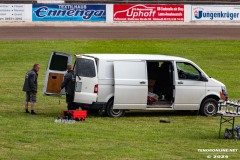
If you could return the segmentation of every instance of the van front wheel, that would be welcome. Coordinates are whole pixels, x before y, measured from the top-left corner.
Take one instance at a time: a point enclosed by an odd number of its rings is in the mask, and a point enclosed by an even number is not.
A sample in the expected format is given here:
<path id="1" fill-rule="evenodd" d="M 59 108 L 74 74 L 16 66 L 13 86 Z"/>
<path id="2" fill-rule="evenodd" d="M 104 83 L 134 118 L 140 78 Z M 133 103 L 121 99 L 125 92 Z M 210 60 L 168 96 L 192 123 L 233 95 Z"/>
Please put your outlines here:
<path id="1" fill-rule="evenodd" d="M 113 100 L 110 100 L 107 105 L 106 110 L 107 115 L 110 117 L 120 117 L 124 116 L 125 112 L 125 110 L 115 109 L 113 109 Z"/>
<path id="2" fill-rule="evenodd" d="M 211 98 L 204 100 L 203 104 L 202 102 L 201 108 L 200 110 L 202 115 L 207 116 L 212 116 L 216 114 L 218 108 L 218 104 L 216 100 Z"/>

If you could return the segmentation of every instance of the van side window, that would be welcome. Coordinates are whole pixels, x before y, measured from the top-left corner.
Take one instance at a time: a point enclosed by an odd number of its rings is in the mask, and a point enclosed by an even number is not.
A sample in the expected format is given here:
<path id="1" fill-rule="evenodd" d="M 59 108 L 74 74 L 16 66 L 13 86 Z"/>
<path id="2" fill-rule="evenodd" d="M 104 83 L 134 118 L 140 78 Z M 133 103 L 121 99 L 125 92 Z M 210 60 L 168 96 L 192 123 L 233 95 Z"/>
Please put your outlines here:
<path id="1" fill-rule="evenodd" d="M 96 75 L 94 61 L 89 59 L 82 58 L 78 58 L 76 61 L 76 74 L 77 76 L 88 77 L 95 77 Z"/>
<path id="2" fill-rule="evenodd" d="M 184 62 L 177 62 L 177 68 L 178 74 L 178 78 L 184 80 L 184 79 L 189 80 L 199 80 L 201 76 L 200 75 L 200 71 L 197 70 L 192 64 Z"/>

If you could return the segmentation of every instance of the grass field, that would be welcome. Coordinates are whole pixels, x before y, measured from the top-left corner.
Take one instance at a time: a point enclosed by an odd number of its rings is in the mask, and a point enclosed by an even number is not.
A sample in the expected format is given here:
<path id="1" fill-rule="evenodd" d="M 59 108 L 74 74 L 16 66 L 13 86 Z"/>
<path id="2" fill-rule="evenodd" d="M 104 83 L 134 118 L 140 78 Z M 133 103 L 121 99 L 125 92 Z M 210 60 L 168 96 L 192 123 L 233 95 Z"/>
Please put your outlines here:
<path id="1" fill-rule="evenodd" d="M 66 109 L 65 97 L 58 98 L 46 97 L 42 96 L 41 91 L 43 87 L 45 71 L 51 51 L 57 51 L 75 54 L 86 53 L 130 53 L 153 54 L 160 54 L 180 56 L 191 60 L 195 62 L 210 76 L 224 83 L 227 87 L 229 93 L 230 99 L 240 99 L 240 41 L 207 40 L 110 40 L 108 41 L 0 41 L 0 122 L 0 159 L 92 159 L 123 159 L 128 160 L 151 159 L 210 159 L 206 157 L 210 154 L 212 160 L 215 155 L 229 156 L 223 159 L 240 159 L 240 148 L 239 141 L 233 140 L 218 139 L 219 117 L 202 117 L 190 112 L 129 112 L 124 117 L 115 119 L 96 115 L 89 115 L 85 122 L 81 122 L 72 124 L 57 124 L 53 122 L 61 112 Z M 41 67 L 39 74 L 39 85 L 38 102 L 36 106 L 36 111 L 38 115 L 34 116 L 24 113 L 24 107 L 25 93 L 21 92 L 25 74 L 31 68 L 34 63 L 39 63 Z M 220 149 L 218 148 L 231 149 L 238 149 L 238 152 L 230 153 L 204 153 L 198 152 L 198 149 Z M 159 119 L 169 119 L 172 123 L 159 123 Z M 240 119 L 237 119 L 236 124 L 240 124 Z"/>

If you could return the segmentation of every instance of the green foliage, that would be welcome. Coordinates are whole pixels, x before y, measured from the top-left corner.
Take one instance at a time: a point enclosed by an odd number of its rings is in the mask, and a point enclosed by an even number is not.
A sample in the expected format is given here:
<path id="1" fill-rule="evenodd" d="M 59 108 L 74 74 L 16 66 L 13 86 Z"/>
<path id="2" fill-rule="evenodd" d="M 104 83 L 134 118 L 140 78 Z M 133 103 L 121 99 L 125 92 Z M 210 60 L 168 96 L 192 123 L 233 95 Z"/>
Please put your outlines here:
<path id="1" fill-rule="evenodd" d="M 91 115 L 87 117 L 86 121 L 73 124 L 55 124 L 54 121 L 61 112 L 66 109 L 65 97 L 58 98 L 46 97 L 42 96 L 41 91 L 43 87 L 46 66 L 51 52 L 54 51 L 65 52 L 74 54 L 91 53 L 111 53 L 160 54 L 171 55 L 183 57 L 191 60 L 198 64 L 208 75 L 213 77 L 222 82 L 226 85 L 231 99 L 239 99 L 240 95 L 240 88 L 238 71 L 240 70 L 240 65 L 238 64 L 240 60 L 240 41 L 208 40 L 126 40 L 90 41 L 71 40 L 67 41 L 0 41 L 0 103 L 0 159 L 137 159 L 206 159 L 207 153 L 199 153 L 197 149 L 213 149 L 217 148 L 240 149 L 239 145 L 239 141 L 218 139 L 219 117 L 202 117 L 192 113 L 186 112 L 128 112 L 125 117 L 116 119 L 112 118 Z M 36 111 L 38 115 L 34 116 L 24 113 L 24 106 L 25 94 L 21 91 L 26 71 L 32 68 L 33 63 L 39 63 L 41 67 L 39 74 L 39 90 Z M 239 159 L 239 153 L 219 153 L 229 156 L 229 159 Z M 172 122 L 168 124 L 159 123 L 159 119 L 168 119 Z M 235 124 L 240 124 L 239 118 Z M 211 156 L 216 153 L 210 153 Z"/>

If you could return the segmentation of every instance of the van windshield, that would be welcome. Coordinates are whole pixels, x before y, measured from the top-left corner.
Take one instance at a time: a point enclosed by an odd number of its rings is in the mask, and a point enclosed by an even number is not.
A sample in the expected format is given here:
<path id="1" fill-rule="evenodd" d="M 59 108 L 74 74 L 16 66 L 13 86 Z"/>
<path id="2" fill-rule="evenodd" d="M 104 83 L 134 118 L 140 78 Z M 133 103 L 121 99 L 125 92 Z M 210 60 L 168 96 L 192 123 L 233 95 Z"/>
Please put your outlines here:
<path id="1" fill-rule="evenodd" d="M 94 61 L 89 59 L 82 58 L 78 58 L 77 60 L 76 58 L 76 67 L 75 65 L 76 70 L 76 74 L 77 76 L 88 77 L 95 77 L 96 75 Z"/>

